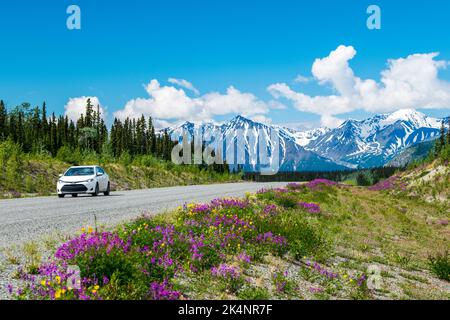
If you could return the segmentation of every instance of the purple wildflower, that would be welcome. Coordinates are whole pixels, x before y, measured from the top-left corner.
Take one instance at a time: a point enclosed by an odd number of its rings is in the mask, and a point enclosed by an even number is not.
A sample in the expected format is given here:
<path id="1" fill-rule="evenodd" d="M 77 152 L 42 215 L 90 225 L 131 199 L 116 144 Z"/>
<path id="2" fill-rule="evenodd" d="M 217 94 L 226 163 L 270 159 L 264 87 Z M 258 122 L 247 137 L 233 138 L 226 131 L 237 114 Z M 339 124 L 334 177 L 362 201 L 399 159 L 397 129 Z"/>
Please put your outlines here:
<path id="1" fill-rule="evenodd" d="M 300 202 L 299 204 L 298 202 L 298 206 L 307 210 L 309 213 L 316 214 L 320 213 L 321 211 L 320 205 L 315 203 Z"/>
<path id="2" fill-rule="evenodd" d="M 234 279 L 238 279 L 241 275 L 240 270 L 236 267 L 224 263 L 216 267 L 212 267 L 211 270 L 212 275 L 216 277 Z"/>
<path id="3" fill-rule="evenodd" d="M 177 300 L 180 298 L 181 294 L 180 292 L 172 290 L 170 286 L 169 285 L 167 280 L 165 280 L 161 283 L 155 282 L 150 283 L 150 290 L 149 294 L 152 299 L 155 300 Z"/>

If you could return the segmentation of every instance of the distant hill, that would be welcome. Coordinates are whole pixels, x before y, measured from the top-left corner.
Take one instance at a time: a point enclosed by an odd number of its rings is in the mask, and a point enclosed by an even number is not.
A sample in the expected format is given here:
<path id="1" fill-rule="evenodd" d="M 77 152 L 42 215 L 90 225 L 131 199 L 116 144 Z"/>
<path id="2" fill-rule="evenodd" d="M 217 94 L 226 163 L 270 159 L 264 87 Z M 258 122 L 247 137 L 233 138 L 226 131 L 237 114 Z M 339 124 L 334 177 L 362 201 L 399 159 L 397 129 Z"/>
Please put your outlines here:
<path id="1" fill-rule="evenodd" d="M 431 140 L 433 141 L 428 141 L 417 144 L 409 147 L 396 156 L 385 165 L 387 166 L 402 167 L 407 165 L 414 161 L 419 161 L 425 159 L 434 146 L 435 140 Z"/>

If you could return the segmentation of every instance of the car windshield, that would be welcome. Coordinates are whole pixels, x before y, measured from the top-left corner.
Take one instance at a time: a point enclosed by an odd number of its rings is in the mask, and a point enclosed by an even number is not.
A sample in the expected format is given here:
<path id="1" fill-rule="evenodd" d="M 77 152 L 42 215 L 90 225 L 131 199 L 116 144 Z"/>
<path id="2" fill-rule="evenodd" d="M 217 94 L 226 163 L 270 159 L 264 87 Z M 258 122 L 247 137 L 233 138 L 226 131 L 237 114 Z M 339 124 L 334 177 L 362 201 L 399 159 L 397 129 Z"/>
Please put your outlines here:
<path id="1" fill-rule="evenodd" d="M 94 168 L 90 167 L 83 167 L 79 168 L 70 168 L 65 174 L 65 176 L 89 176 L 94 175 Z"/>

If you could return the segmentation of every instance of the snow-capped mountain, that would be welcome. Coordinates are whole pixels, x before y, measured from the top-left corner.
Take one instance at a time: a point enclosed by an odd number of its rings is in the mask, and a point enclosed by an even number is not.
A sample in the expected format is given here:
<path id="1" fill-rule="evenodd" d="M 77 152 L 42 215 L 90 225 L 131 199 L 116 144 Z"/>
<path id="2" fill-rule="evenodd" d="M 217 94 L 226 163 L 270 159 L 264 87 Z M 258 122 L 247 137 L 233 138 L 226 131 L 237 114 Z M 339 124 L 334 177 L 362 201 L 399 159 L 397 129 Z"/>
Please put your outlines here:
<path id="1" fill-rule="evenodd" d="M 193 137 L 195 132 L 202 132 L 205 141 L 207 141 L 209 146 L 216 148 L 218 147 L 210 137 L 216 137 L 221 136 L 224 141 L 233 141 L 233 143 L 224 143 L 224 149 L 223 153 L 224 157 L 231 148 L 237 148 L 237 140 L 243 137 L 247 143 L 245 144 L 246 162 L 243 166 L 244 171 L 251 172 L 259 172 L 264 167 L 257 162 L 249 160 L 248 153 L 256 154 L 259 147 L 257 141 L 264 141 L 266 145 L 271 146 L 270 138 L 273 131 L 280 143 L 280 158 L 279 156 L 280 165 L 279 172 L 300 171 L 326 171 L 343 170 L 347 168 L 337 164 L 327 158 L 320 156 L 313 152 L 305 150 L 301 145 L 297 143 L 293 133 L 281 127 L 271 126 L 256 122 L 241 116 L 237 116 L 227 123 L 220 125 L 208 124 L 196 125 L 190 122 L 187 122 L 178 127 L 168 130 L 173 140 L 181 140 L 184 132 L 188 132 L 190 137 Z M 271 160 L 273 159 L 269 152 Z"/>
<path id="2" fill-rule="evenodd" d="M 340 126 L 328 132 L 305 146 L 306 149 L 333 160 L 334 161 L 351 166 L 367 167 L 382 166 L 403 150 L 417 143 L 432 140 L 439 136 L 442 119 L 437 119 L 429 117 L 421 113 L 411 109 L 405 109 L 389 114 L 382 114 L 363 120 L 347 120 Z"/>
<path id="3" fill-rule="evenodd" d="M 304 131 L 298 131 L 289 128 L 283 127 L 283 129 L 290 133 L 294 138 L 297 144 L 303 147 L 304 147 L 311 143 L 330 131 L 331 129 L 325 127 Z"/>
<path id="4" fill-rule="evenodd" d="M 442 119 L 433 118 L 411 109 L 404 109 L 393 113 L 376 115 L 370 118 L 362 120 L 348 120 L 335 129 L 321 128 L 305 131 L 298 131 L 284 127 L 258 123 L 241 116 L 237 116 L 230 121 L 221 125 L 209 124 L 196 125 L 190 122 L 186 122 L 180 126 L 167 129 L 173 139 L 181 139 L 184 129 L 192 138 L 195 130 L 200 130 L 206 141 L 210 141 L 210 145 L 215 147 L 214 142 L 207 137 L 218 135 L 232 140 L 236 143 L 240 135 L 247 137 L 246 152 L 256 153 L 258 140 L 261 134 L 263 140 L 269 143 L 271 132 L 274 131 L 280 140 L 280 153 L 281 171 L 329 171 L 360 167 L 365 168 L 383 166 L 407 148 L 423 142 L 436 139 L 439 135 L 442 121 L 448 122 L 450 118 Z M 261 167 L 258 163 L 250 162 L 243 166 L 245 171 L 259 171 Z M 228 150 L 224 142 L 225 152 Z"/>

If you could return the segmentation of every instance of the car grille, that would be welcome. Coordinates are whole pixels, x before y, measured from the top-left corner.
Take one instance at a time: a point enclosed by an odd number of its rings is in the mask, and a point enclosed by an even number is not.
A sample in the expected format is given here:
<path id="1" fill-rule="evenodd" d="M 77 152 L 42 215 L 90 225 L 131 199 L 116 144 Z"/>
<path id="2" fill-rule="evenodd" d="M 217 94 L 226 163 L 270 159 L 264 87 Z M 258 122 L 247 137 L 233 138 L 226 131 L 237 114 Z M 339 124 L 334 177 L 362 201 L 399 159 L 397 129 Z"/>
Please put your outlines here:
<path id="1" fill-rule="evenodd" d="M 83 192 L 87 191 L 87 187 L 81 184 L 73 184 L 71 185 L 66 185 L 62 187 L 61 191 L 64 192 Z"/>

